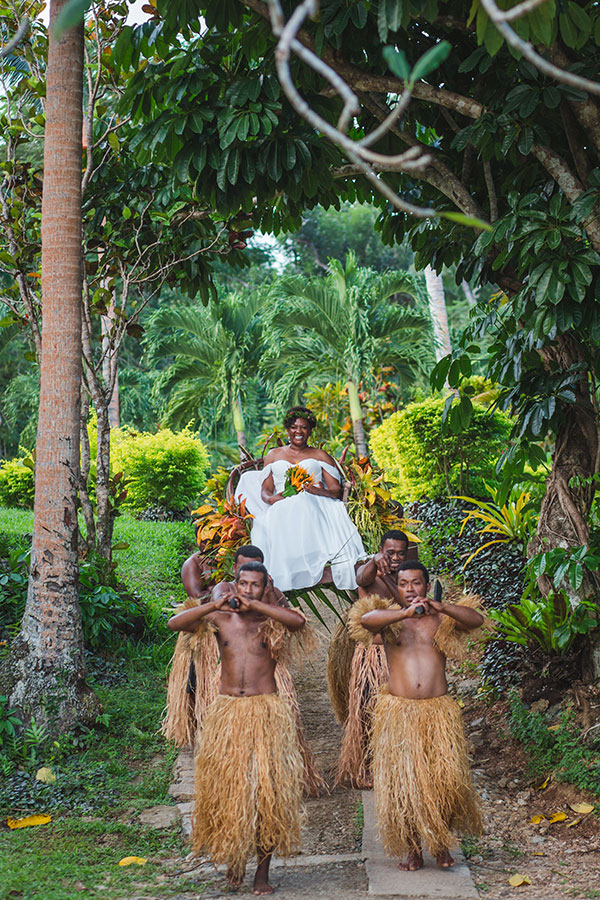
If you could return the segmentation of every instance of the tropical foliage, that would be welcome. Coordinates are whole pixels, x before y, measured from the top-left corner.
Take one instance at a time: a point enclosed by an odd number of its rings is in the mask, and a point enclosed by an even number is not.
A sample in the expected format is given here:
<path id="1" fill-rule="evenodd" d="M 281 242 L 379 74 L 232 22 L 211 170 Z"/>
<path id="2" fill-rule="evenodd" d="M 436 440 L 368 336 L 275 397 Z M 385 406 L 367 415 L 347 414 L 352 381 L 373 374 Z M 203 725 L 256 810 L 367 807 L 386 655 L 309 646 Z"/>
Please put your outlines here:
<path id="1" fill-rule="evenodd" d="M 524 596 L 519 604 L 511 605 L 503 610 L 489 610 L 489 616 L 495 624 L 496 630 L 509 641 L 529 647 L 538 647 L 549 655 L 567 655 L 578 635 L 586 635 L 598 626 L 597 607 L 592 603 L 584 600 L 573 609 L 563 594 L 554 592 L 544 596 L 538 593 L 536 597 Z"/>
<path id="2" fill-rule="evenodd" d="M 394 496 L 403 501 L 438 497 L 467 489 L 482 495 L 489 493 L 486 485 L 496 479 L 495 468 L 498 457 L 504 447 L 511 429 L 511 422 L 504 413 L 491 413 L 481 405 L 473 403 L 473 414 L 469 427 L 456 434 L 446 433 L 442 419 L 445 402 L 443 398 L 429 398 L 409 405 L 391 416 L 371 433 L 370 446 L 374 457 L 380 467 L 386 471 L 389 481 L 394 484 Z"/>
<path id="3" fill-rule="evenodd" d="M 487 486 L 493 502 L 488 502 L 470 497 L 457 495 L 452 498 L 474 505 L 475 509 L 469 509 L 463 519 L 459 536 L 463 533 L 465 526 L 474 519 L 483 523 L 483 527 L 476 532 L 480 535 L 501 535 L 482 544 L 468 556 L 464 564 L 465 569 L 479 552 L 494 544 L 514 541 L 520 544 L 521 551 L 526 552 L 527 544 L 535 532 L 538 514 L 531 500 L 530 494 L 517 488 L 502 506 L 497 503 L 499 491 Z"/>
<path id="4" fill-rule="evenodd" d="M 246 510 L 244 499 L 239 503 L 233 499 L 228 499 L 226 490 L 230 475 L 227 469 L 220 467 L 206 482 L 205 502 L 191 513 L 195 516 L 196 540 L 204 556 L 208 557 L 214 570 L 214 580 L 217 582 L 231 577 L 233 570 L 233 555 L 238 548 L 250 542 L 250 529 L 252 517 Z"/>
<path id="5" fill-rule="evenodd" d="M 364 455 L 366 451 L 363 424 L 364 415 L 357 390 L 361 383 L 366 387 L 372 382 L 377 368 L 385 363 L 393 368 L 397 379 L 406 386 L 425 374 L 432 359 L 430 321 L 421 283 L 403 271 L 380 275 L 358 268 L 354 254 L 349 253 L 344 267 L 336 260 L 331 260 L 328 274 L 323 278 L 306 279 L 293 277 L 277 279 L 270 288 L 271 303 L 266 314 L 266 352 L 261 362 L 261 372 L 271 385 L 274 398 L 280 406 L 294 401 L 308 384 L 325 384 L 339 379 L 345 382 L 357 450 Z"/>

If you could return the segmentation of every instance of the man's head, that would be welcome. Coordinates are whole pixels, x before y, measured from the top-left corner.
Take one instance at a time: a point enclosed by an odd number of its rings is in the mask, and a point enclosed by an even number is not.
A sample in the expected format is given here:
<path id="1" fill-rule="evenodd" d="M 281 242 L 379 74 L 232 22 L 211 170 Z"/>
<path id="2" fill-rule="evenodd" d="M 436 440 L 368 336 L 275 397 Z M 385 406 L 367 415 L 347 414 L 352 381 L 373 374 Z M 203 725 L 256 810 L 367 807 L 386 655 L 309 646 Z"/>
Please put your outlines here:
<path id="1" fill-rule="evenodd" d="M 430 578 L 427 568 L 421 562 L 405 561 L 399 565 L 397 573 L 397 585 L 404 598 L 405 602 L 409 604 L 417 598 L 426 597 Z"/>
<path id="2" fill-rule="evenodd" d="M 380 549 L 389 564 L 390 570 L 393 573 L 397 572 L 400 565 L 406 560 L 409 541 L 407 536 L 401 531 L 397 529 L 392 529 L 385 532 L 381 538 Z"/>
<path id="3" fill-rule="evenodd" d="M 261 562 L 251 561 L 240 566 L 236 574 L 235 580 L 237 593 L 246 600 L 261 600 L 267 583 L 268 575 L 267 570 Z"/>
<path id="4" fill-rule="evenodd" d="M 264 556 L 261 550 L 257 546 L 249 544 L 241 547 L 236 550 L 233 560 L 233 574 L 236 576 L 241 566 L 251 562 L 264 563 Z"/>

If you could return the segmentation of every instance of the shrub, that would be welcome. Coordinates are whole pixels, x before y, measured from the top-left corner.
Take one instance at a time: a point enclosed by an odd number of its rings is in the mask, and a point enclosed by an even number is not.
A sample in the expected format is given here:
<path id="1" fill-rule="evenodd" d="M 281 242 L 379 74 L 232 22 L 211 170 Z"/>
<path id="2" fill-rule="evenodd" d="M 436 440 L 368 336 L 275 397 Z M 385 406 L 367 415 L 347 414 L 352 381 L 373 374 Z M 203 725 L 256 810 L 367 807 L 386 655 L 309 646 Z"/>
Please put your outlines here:
<path id="1" fill-rule="evenodd" d="M 470 425 L 457 434 L 442 429 L 442 414 L 445 402 L 443 398 L 430 398 L 410 405 L 389 417 L 370 434 L 370 446 L 378 465 L 383 468 L 389 481 L 399 485 L 394 494 L 399 499 L 437 498 L 445 495 L 468 492 L 480 496 L 488 494 L 485 482 L 496 484 L 495 464 L 500 454 L 507 444 L 511 426 L 509 417 L 500 412 L 490 413 L 481 405 L 474 403 Z"/>
<path id="2" fill-rule="evenodd" d="M 187 430 L 177 433 L 165 428 L 155 433 L 137 433 L 122 429 L 114 434 L 112 449 L 112 467 L 114 472 L 124 471 L 128 493 L 124 505 L 139 513 L 150 507 L 160 506 L 170 510 L 183 510 L 195 501 L 205 485 L 205 476 L 209 463 L 208 453 L 204 445 Z"/>
<path id="3" fill-rule="evenodd" d="M 0 462 L 0 506 L 13 507 L 33 508 L 35 484 L 33 468 L 28 465 L 29 459 L 25 460 L 17 458 Z"/>

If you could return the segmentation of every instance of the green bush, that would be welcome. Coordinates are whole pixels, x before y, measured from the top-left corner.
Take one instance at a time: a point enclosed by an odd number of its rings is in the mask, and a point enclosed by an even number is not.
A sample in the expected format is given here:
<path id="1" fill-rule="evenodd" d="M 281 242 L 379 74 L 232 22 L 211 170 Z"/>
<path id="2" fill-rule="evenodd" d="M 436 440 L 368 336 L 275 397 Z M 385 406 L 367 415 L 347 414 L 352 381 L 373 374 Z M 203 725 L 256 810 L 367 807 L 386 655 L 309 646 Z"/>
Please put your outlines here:
<path id="1" fill-rule="evenodd" d="M 159 506 L 171 511 L 180 511 L 195 503 L 204 486 L 209 465 L 208 453 L 202 442 L 193 436 L 189 430 L 175 433 L 168 429 L 161 430 L 154 434 L 133 432 L 123 429 L 112 433 L 112 472 L 124 471 L 128 494 L 124 505 L 136 512 L 141 512 L 152 507 Z"/>
<path id="2" fill-rule="evenodd" d="M 456 434 L 442 429 L 442 414 L 445 402 L 444 398 L 430 398 L 410 405 L 389 417 L 370 434 L 371 451 L 378 465 L 383 468 L 389 481 L 398 485 L 393 495 L 402 500 L 415 500 L 425 497 L 432 499 L 453 494 L 468 492 L 475 495 L 483 496 L 489 493 L 485 483 L 496 485 L 495 463 L 505 447 L 512 427 L 509 417 L 500 412 L 489 413 L 484 407 L 474 402 L 472 419 L 468 427 Z"/>
<path id="3" fill-rule="evenodd" d="M 0 463 L 0 506 L 33 509 L 35 485 L 33 469 L 24 462 L 21 458 L 10 459 Z"/>

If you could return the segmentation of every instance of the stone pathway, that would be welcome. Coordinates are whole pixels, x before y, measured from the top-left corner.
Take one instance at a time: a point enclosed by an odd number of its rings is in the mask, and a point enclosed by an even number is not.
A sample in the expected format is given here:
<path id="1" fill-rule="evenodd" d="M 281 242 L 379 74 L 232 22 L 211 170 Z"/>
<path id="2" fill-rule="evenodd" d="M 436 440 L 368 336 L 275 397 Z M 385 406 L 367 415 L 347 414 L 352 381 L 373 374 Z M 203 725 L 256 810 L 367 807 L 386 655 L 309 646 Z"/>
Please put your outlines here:
<path id="1" fill-rule="evenodd" d="M 367 894 L 384 898 L 403 897 L 412 900 L 423 898 L 431 900 L 475 900 L 479 896 L 462 853 L 456 852 L 457 865 L 449 870 L 440 870 L 431 857 L 425 854 L 425 867 L 418 872 L 406 873 L 398 870 L 396 861 L 385 855 L 376 830 L 374 797 L 371 791 L 362 791 L 364 821 L 361 852 L 340 854 L 301 855 L 287 861 L 274 858 L 272 865 L 274 887 L 280 885 L 289 900 L 297 898 L 327 897 L 331 900 L 358 900 Z M 174 781 L 168 792 L 176 801 L 185 837 L 190 837 L 194 787 L 193 778 L 193 755 L 191 750 L 181 750 L 174 769 Z M 201 895 L 207 898 L 232 897 L 222 886 L 215 884 Z M 201 862 L 198 867 L 208 879 L 215 869 L 205 862 Z M 248 892 L 243 888 L 234 895 L 240 900 L 250 895 L 250 875 L 247 880 Z"/>

